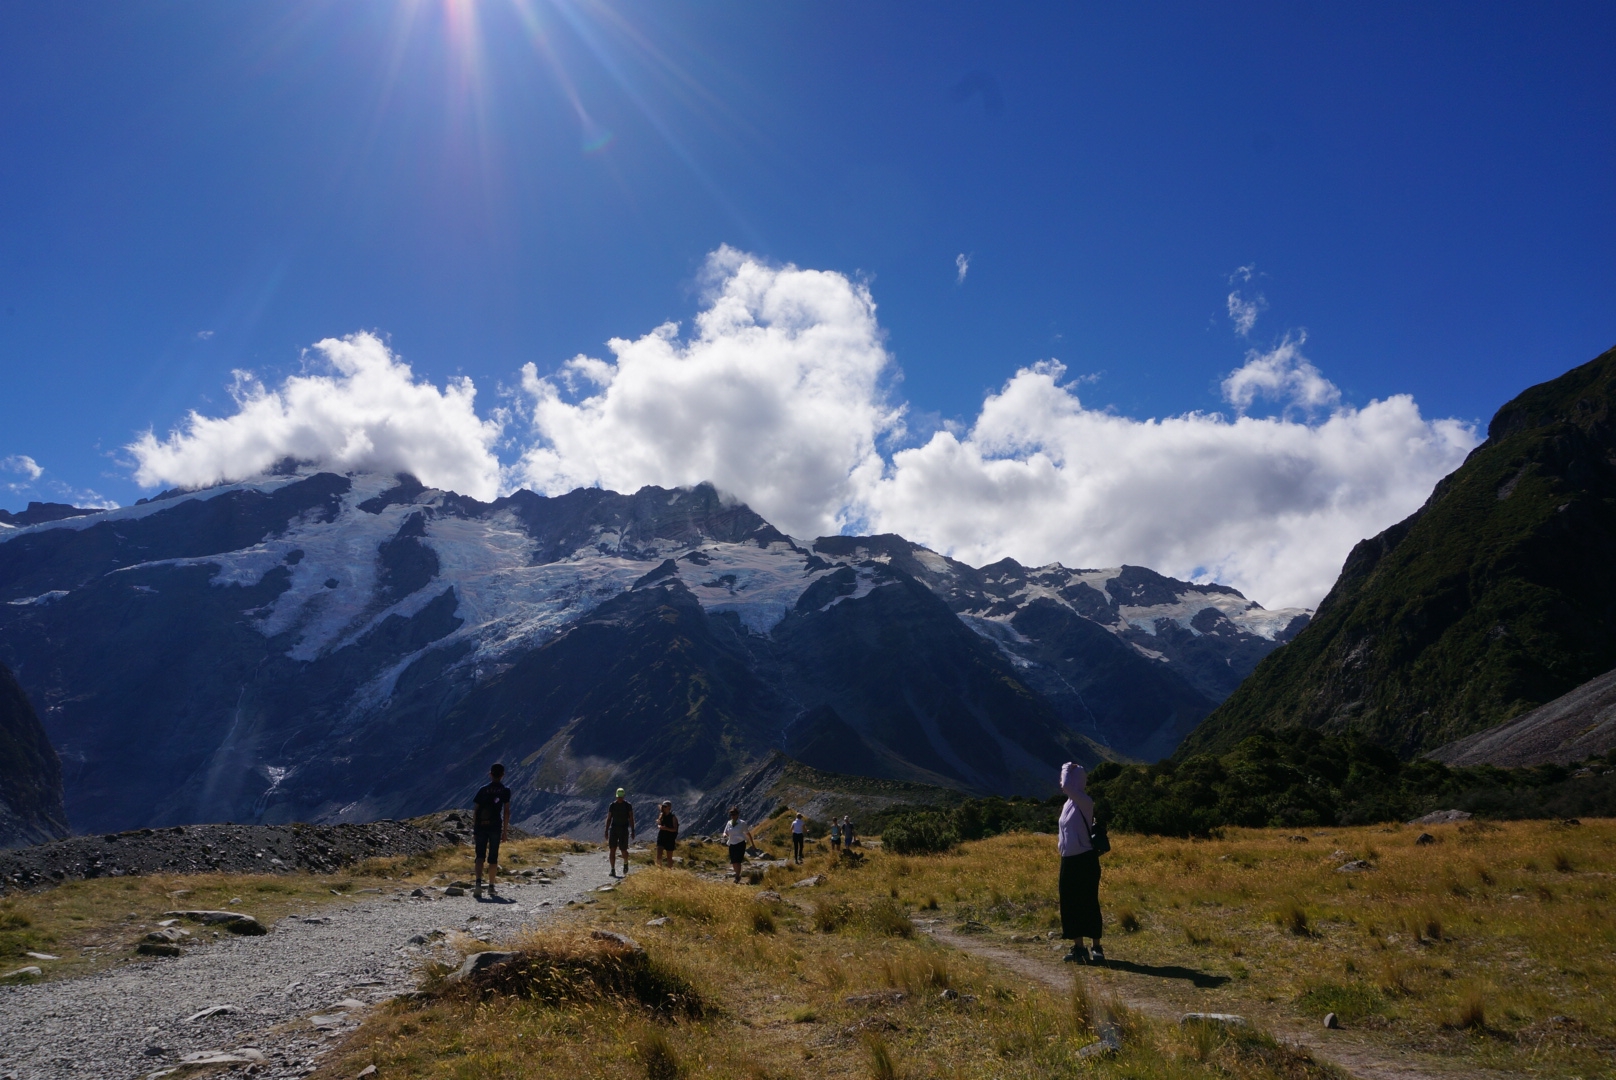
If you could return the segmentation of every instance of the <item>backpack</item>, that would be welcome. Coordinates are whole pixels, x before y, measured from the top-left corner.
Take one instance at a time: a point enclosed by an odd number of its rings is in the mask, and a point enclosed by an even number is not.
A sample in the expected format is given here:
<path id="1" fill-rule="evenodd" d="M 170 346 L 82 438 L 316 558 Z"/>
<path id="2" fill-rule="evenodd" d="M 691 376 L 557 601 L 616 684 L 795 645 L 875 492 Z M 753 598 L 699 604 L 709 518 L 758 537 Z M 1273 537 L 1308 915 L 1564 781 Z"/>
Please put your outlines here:
<path id="1" fill-rule="evenodd" d="M 1107 854 L 1111 849 L 1107 828 L 1104 822 L 1099 820 L 1097 812 L 1092 824 L 1079 810 L 1079 814 L 1083 819 L 1089 834 L 1092 849 L 1097 856 Z"/>

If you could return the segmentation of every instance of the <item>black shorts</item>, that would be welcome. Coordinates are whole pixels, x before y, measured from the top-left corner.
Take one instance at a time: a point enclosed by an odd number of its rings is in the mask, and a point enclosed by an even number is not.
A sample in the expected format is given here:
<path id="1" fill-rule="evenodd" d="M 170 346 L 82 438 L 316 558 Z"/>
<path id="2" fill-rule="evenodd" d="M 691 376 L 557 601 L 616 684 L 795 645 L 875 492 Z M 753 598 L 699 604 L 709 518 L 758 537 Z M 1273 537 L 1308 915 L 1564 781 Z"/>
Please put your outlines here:
<path id="1" fill-rule="evenodd" d="M 677 831 L 659 830 L 657 841 L 657 847 L 670 852 L 676 850 L 677 836 Z"/>
<path id="2" fill-rule="evenodd" d="M 728 844 L 729 860 L 733 865 L 744 862 L 747 844 L 744 841 L 739 843 Z"/>
<path id="3" fill-rule="evenodd" d="M 477 861 L 497 865 L 502 829 L 500 825 L 492 826 L 474 826 L 474 839 L 475 857 Z"/>
<path id="4" fill-rule="evenodd" d="M 626 827 L 612 829 L 609 833 L 609 846 L 620 848 L 626 850 L 629 845 L 629 829 Z"/>

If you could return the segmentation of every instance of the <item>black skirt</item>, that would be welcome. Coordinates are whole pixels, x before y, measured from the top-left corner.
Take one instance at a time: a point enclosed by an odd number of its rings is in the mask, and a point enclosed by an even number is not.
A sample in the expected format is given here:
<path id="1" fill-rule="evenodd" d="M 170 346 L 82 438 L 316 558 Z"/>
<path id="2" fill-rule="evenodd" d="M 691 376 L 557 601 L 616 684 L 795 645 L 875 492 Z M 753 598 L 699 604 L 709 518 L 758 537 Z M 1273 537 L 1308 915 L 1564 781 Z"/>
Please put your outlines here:
<path id="1" fill-rule="evenodd" d="M 1059 878 L 1059 899 L 1063 938 L 1075 940 L 1081 937 L 1100 939 L 1102 932 L 1102 920 L 1098 894 L 1101 871 L 1098 854 L 1090 851 L 1073 856 L 1062 857 Z"/>

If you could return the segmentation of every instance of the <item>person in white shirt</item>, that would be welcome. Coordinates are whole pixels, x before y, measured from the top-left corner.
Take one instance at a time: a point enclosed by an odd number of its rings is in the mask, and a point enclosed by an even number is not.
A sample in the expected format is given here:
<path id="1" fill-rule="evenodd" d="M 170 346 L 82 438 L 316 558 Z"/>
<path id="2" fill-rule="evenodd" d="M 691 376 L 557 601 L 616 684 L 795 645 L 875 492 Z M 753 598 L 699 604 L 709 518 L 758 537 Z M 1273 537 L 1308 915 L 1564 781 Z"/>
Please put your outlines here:
<path id="1" fill-rule="evenodd" d="M 805 820 L 802 812 L 797 812 L 791 826 L 794 862 L 801 864 L 804 858 L 805 828 Z"/>
<path id="2" fill-rule="evenodd" d="M 730 818 L 723 828 L 721 835 L 728 848 L 735 883 L 741 883 L 741 871 L 747 847 L 752 838 L 749 824 L 739 817 L 739 808 L 733 805 L 729 810 Z"/>

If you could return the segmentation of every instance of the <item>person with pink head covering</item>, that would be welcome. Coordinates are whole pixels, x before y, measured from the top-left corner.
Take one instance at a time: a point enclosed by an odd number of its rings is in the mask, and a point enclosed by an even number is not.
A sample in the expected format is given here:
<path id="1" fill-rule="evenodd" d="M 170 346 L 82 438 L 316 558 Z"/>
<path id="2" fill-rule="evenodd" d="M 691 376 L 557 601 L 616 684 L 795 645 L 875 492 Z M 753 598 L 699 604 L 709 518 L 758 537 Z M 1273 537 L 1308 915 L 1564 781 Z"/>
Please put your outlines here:
<path id="1" fill-rule="evenodd" d="M 1081 765 L 1067 761 L 1060 770 L 1060 788 L 1068 796 L 1059 817 L 1058 848 L 1061 859 L 1059 878 L 1059 902 L 1063 937 L 1074 942 L 1064 961 L 1080 963 L 1103 963 L 1105 959 L 1101 945 L 1102 919 L 1098 893 L 1101 870 L 1098 856 L 1093 847 L 1094 801 L 1086 791 L 1086 771 Z M 1081 941 L 1085 936 L 1092 940 L 1092 949 L 1086 949 Z"/>

